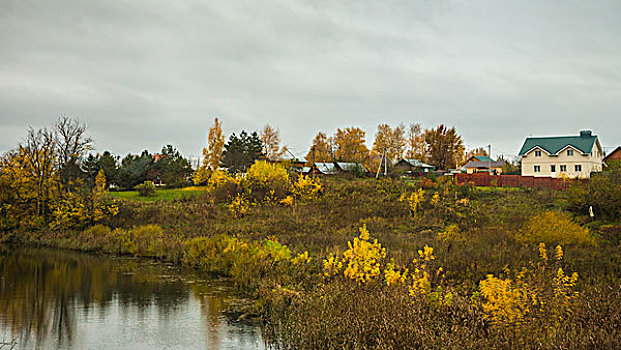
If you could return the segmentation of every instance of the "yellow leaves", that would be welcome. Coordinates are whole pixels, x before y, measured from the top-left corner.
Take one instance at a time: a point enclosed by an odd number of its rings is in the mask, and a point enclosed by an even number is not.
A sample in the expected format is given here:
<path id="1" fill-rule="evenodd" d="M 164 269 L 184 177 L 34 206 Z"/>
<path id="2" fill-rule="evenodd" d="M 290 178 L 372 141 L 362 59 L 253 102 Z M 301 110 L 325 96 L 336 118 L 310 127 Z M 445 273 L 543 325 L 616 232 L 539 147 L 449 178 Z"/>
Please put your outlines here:
<path id="1" fill-rule="evenodd" d="M 416 217 L 418 213 L 418 209 L 419 209 L 424 198 L 425 191 L 421 187 L 419 189 L 413 192 L 408 196 L 404 193 L 400 196 L 399 201 L 406 202 L 411 212 L 412 216 Z"/>
<path id="2" fill-rule="evenodd" d="M 289 206 L 293 205 L 294 201 L 292 196 L 288 196 L 286 197 L 280 201 L 281 204 Z"/>
<path id="3" fill-rule="evenodd" d="M 387 265 L 384 271 L 384 275 L 385 281 L 387 286 L 396 285 L 405 285 L 408 277 L 408 269 L 400 271 L 395 267 L 394 260 L 387 264 Z"/>
<path id="4" fill-rule="evenodd" d="M 334 276 L 339 273 L 343 265 L 341 261 L 336 255 L 330 254 L 329 255 L 324 261 L 323 259 L 323 272 L 325 277 L 330 277 Z"/>
<path id="5" fill-rule="evenodd" d="M 479 289 L 483 298 L 482 307 L 486 318 L 490 320 L 492 324 L 500 326 L 514 326 L 519 327 L 527 323 L 530 318 L 547 319 L 548 331 L 556 329 L 567 314 L 572 312 L 573 304 L 579 293 L 575 290 L 578 277 L 577 272 L 568 277 L 560 265 L 563 254 L 561 246 L 555 247 L 556 269 L 548 270 L 548 257 L 544 243 L 538 245 L 539 256 L 543 263 L 535 265 L 536 269 L 529 269 L 523 268 L 520 272 L 513 274 L 513 278 L 508 277 L 502 278 L 488 275 L 485 280 L 480 282 Z M 504 272 L 509 275 L 511 271 Z"/>
<path id="6" fill-rule="evenodd" d="M 353 242 L 348 242 L 349 249 L 343 253 L 344 275 L 349 278 L 356 281 L 360 284 L 368 282 L 376 277 L 380 275 L 380 268 L 381 260 L 385 257 L 386 253 L 385 249 L 380 245 L 376 239 L 370 243 L 370 236 L 365 224 L 360 230 L 360 237 L 354 238 Z"/>
<path id="7" fill-rule="evenodd" d="M 492 324 L 501 325 L 514 325 L 524 322 L 526 316 L 530 311 L 532 292 L 529 288 L 529 286 L 520 280 L 516 281 L 509 279 L 501 279 L 489 274 L 486 279 L 480 282 L 479 289 L 485 300 L 482 306 L 486 318 L 490 320 Z"/>
<path id="8" fill-rule="evenodd" d="M 555 249 L 555 257 L 557 261 L 561 261 L 563 258 L 563 251 L 561 246 L 559 245 L 557 245 Z"/>
<path id="9" fill-rule="evenodd" d="M 549 244 L 562 244 L 591 245 L 595 245 L 595 241 L 587 228 L 582 227 L 576 223 L 567 215 L 563 213 L 554 211 L 549 211 L 534 216 L 525 224 L 517 235 L 518 239 L 525 242 L 535 243 L 542 242 Z"/>
<path id="10" fill-rule="evenodd" d="M 310 263 L 312 259 L 309 256 L 308 251 L 303 252 L 305 253 L 301 253 L 299 254 L 295 257 L 291 259 L 291 263 L 294 265 L 303 265 L 308 264 Z"/>
<path id="11" fill-rule="evenodd" d="M 452 224 L 448 226 L 443 230 L 438 233 L 438 238 L 443 241 L 447 242 L 452 241 L 459 239 L 459 235 L 460 233 L 458 225 L 454 224 Z"/>
<path id="12" fill-rule="evenodd" d="M 249 203 L 245 198 L 243 194 L 238 194 L 229 204 L 227 207 L 232 216 L 236 218 L 240 218 L 244 216 L 247 212 L 249 207 Z"/>
<path id="13" fill-rule="evenodd" d="M 314 179 L 310 177 L 302 175 L 303 176 L 299 176 L 293 187 L 293 196 L 301 200 L 309 200 L 317 198 L 322 190 L 322 185 L 319 179 Z"/>
<path id="14" fill-rule="evenodd" d="M 538 247 L 540 259 L 547 263 L 548 259 L 548 258 L 544 243 L 540 242 Z"/>
<path id="15" fill-rule="evenodd" d="M 335 156 L 338 160 L 348 162 L 361 162 L 366 158 L 369 151 L 365 144 L 365 131 L 356 127 L 349 127 L 344 129 L 337 129 L 337 131 L 333 138 L 334 144 L 336 147 Z"/>
<path id="16" fill-rule="evenodd" d="M 246 179 L 251 186 L 259 186 L 267 188 L 273 188 L 277 184 L 286 188 L 290 187 L 290 180 L 286 169 L 280 165 L 262 161 L 257 161 L 247 171 Z"/>

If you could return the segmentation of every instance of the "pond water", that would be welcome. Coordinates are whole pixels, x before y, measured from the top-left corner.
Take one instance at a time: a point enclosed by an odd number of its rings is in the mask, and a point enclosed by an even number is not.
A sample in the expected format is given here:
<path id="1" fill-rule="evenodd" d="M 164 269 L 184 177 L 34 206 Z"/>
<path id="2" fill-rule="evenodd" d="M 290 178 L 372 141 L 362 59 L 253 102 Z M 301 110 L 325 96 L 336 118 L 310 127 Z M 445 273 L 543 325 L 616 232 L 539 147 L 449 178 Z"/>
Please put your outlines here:
<path id="1" fill-rule="evenodd" d="M 93 255 L 59 250 L 3 248 L 0 252 L 0 342 L 0 349 L 9 349 L 9 342 L 19 349 L 264 349 L 260 326 L 247 322 L 236 322 L 238 315 L 224 314 L 226 307 L 245 301 L 236 297 L 223 281 L 198 279 L 192 274 L 164 264 L 135 259 Z"/>

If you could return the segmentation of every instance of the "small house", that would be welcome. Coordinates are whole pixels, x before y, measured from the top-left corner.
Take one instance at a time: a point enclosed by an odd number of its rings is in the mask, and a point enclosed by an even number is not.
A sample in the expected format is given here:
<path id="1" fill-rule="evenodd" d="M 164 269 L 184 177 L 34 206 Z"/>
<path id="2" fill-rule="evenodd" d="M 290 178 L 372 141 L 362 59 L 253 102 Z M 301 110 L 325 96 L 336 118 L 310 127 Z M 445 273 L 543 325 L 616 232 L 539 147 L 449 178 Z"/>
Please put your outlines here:
<path id="1" fill-rule="evenodd" d="M 417 173 L 426 173 L 434 171 L 436 167 L 424 163 L 420 160 L 416 159 L 402 159 L 394 165 L 394 168 L 408 174 Z"/>

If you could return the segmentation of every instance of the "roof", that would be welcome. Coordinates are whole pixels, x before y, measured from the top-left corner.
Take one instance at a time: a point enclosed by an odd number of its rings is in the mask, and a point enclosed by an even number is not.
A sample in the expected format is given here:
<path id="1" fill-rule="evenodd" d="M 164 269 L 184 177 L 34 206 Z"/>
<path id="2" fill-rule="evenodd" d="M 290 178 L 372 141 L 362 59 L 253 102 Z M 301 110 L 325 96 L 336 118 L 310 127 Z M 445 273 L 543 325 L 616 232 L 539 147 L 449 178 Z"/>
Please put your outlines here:
<path id="1" fill-rule="evenodd" d="M 490 162 L 488 161 L 484 162 L 478 161 L 470 161 L 463 167 L 467 168 L 471 168 L 486 169 L 490 166 Z M 503 161 L 491 161 L 491 168 L 499 168 L 503 166 L 505 162 Z"/>
<path id="2" fill-rule="evenodd" d="M 621 146 L 618 146 L 617 148 L 604 157 L 603 161 L 607 161 L 611 159 L 617 152 L 621 152 Z M 616 157 L 615 158 L 616 160 Z"/>
<path id="3" fill-rule="evenodd" d="M 413 167 L 430 168 L 434 168 L 434 166 L 423 163 L 421 160 L 415 159 L 403 159 L 398 163 L 404 162 L 408 164 Z"/>
<path id="4" fill-rule="evenodd" d="M 538 147 L 551 154 L 557 154 L 567 146 L 571 146 L 585 154 L 590 153 L 597 138 L 597 135 L 592 135 L 590 131 L 581 131 L 579 136 L 540 137 L 530 137 L 526 139 L 519 153 L 522 157 L 524 155 L 534 148 Z"/>
<path id="5" fill-rule="evenodd" d="M 476 155 L 471 157 L 470 156 L 470 160 L 474 160 L 480 162 L 485 162 L 494 161 L 488 156 L 484 156 Z"/>
<path id="6" fill-rule="evenodd" d="M 317 170 L 323 174 L 329 175 L 336 174 L 338 173 L 338 169 L 334 163 L 315 163 Z"/>
<path id="7" fill-rule="evenodd" d="M 360 170 L 362 172 L 368 172 L 368 171 L 361 163 L 345 162 L 337 162 L 336 165 L 343 171 L 348 172 L 352 171 L 353 168 L 357 166 Z"/>

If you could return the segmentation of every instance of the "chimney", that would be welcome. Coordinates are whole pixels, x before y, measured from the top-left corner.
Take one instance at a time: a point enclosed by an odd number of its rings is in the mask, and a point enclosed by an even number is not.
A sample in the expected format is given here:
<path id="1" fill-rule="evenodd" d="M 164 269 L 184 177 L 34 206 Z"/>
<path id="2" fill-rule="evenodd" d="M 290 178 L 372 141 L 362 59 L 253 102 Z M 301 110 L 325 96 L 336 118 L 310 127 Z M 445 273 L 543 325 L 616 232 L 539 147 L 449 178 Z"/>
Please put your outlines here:
<path id="1" fill-rule="evenodd" d="M 581 130 L 580 133 L 580 137 L 585 137 L 583 138 L 591 137 L 592 135 L 592 134 L 591 130 Z"/>

